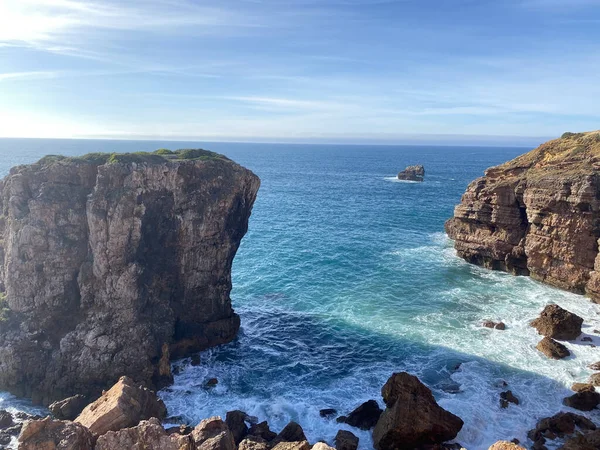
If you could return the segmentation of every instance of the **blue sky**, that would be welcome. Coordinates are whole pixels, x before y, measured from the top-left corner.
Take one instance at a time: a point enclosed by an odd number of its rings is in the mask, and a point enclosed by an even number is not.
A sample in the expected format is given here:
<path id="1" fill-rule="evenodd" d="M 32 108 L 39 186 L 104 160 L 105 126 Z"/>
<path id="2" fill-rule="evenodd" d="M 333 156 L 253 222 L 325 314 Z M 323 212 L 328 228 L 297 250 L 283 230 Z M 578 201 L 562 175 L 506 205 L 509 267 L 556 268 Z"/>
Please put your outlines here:
<path id="1" fill-rule="evenodd" d="M 201 140 L 375 142 L 483 140 L 500 142 L 533 143 L 571 131 L 600 129 L 600 0 L 150 0 L 146 1 L 0 0 L 0 137 L 94 137 L 140 139 L 190 139 Z"/>

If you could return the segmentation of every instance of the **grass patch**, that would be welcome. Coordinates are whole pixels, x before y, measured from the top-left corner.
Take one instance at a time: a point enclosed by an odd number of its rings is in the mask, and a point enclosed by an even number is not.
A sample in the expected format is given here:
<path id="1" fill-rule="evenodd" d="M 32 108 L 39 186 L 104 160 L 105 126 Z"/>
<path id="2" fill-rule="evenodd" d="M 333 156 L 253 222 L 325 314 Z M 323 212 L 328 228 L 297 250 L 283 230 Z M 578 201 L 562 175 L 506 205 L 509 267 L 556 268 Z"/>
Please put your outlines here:
<path id="1" fill-rule="evenodd" d="M 1 292 L 0 295 L 0 322 L 4 322 L 8 321 L 9 317 L 10 310 L 8 307 L 7 299 L 7 295 L 6 292 Z"/>

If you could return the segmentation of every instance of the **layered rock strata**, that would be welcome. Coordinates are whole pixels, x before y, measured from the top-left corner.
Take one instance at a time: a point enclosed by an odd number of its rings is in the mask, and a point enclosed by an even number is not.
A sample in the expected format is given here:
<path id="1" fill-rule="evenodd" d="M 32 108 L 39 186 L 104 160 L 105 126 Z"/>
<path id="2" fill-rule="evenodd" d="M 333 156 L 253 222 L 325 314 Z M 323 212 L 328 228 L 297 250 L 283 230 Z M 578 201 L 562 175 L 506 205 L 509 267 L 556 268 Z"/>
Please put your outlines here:
<path id="1" fill-rule="evenodd" d="M 124 374 L 151 387 L 158 387 L 170 378 L 168 360 L 233 340 L 241 322 L 230 305 L 231 264 L 245 231 L 260 182 L 253 173 L 221 155 L 202 150 L 160 151 L 150 154 L 93 154 L 78 158 L 46 157 L 37 163 L 13 168 L 0 185 L 0 388 L 45 404 L 74 394 L 97 395 Z"/>
<path id="2" fill-rule="evenodd" d="M 519 275 L 528 275 L 552 285 L 578 293 L 586 293 L 596 301 L 600 301 L 600 259 L 597 242 L 600 237 L 600 131 L 585 133 L 565 133 L 561 138 L 547 142 L 536 149 L 502 165 L 486 170 L 485 175 L 470 184 L 454 212 L 454 217 L 447 222 L 445 227 L 448 234 L 455 242 L 456 253 L 469 262 L 493 269 L 502 270 Z"/>

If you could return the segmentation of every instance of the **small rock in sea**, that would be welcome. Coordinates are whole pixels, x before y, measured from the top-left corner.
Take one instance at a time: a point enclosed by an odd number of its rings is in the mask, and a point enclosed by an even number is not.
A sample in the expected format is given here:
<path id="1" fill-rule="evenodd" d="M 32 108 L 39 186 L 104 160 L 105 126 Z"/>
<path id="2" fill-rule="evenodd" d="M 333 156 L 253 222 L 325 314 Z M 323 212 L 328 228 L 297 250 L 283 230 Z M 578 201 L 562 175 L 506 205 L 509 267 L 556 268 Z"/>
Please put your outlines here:
<path id="1" fill-rule="evenodd" d="M 399 180 L 414 181 L 422 182 L 424 180 L 425 170 L 422 165 L 415 165 L 406 167 L 404 171 L 399 172 L 397 177 Z"/>
<path id="2" fill-rule="evenodd" d="M 332 408 L 328 408 L 324 409 L 321 409 L 319 412 L 320 416 L 324 418 L 330 418 L 336 415 L 337 414 L 337 410 Z"/>
<path id="3" fill-rule="evenodd" d="M 495 325 L 495 329 L 501 330 L 505 330 L 506 329 L 506 325 L 502 322 L 500 322 Z"/>
<path id="4" fill-rule="evenodd" d="M 600 361 L 589 365 L 588 368 L 590 368 L 592 370 L 600 370 Z"/>
<path id="5" fill-rule="evenodd" d="M 600 403 L 600 394 L 594 391 L 590 390 L 586 390 L 579 392 L 577 392 L 571 396 L 567 397 L 563 399 L 563 405 L 574 408 L 583 411 L 590 411 L 596 408 Z"/>
<path id="6" fill-rule="evenodd" d="M 483 321 L 482 326 L 488 328 L 494 328 L 496 324 L 496 323 L 492 321 L 486 320 L 487 321 Z"/>
<path id="7" fill-rule="evenodd" d="M 513 439 L 509 442 L 511 442 L 518 445 L 520 444 L 520 440 L 516 438 Z"/>
<path id="8" fill-rule="evenodd" d="M 516 405 L 519 405 L 519 399 L 511 392 L 513 391 L 507 390 L 509 391 L 502 392 L 500 395 L 500 404 L 502 408 L 508 408 L 510 402 Z"/>
<path id="9" fill-rule="evenodd" d="M 271 449 L 273 450 L 310 450 L 311 446 L 310 445 L 307 441 L 302 441 L 298 442 L 281 442 L 276 445 L 276 446 Z"/>
<path id="10" fill-rule="evenodd" d="M 562 447 L 559 448 L 562 450 L 581 450 L 596 449 L 600 448 L 600 430 L 596 430 L 583 434 L 577 434 L 565 441 Z"/>
<path id="11" fill-rule="evenodd" d="M 587 390 L 592 390 L 594 389 L 592 385 L 588 383 L 575 383 L 571 386 L 571 390 L 575 392 L 581 392 Z"/>
<path id="12" fill-rule="evenodd" d="M 213 387 L 217 385 L 218 385 L 218 379 L 216 378 L 211 378 L 207 380 L 205 384 L 206 387 Z"/>
<path id="13" fill-rule="evenodd" d="M 592 374 L 589 379 L 589 383 L 594 386 L 600 386 L 600 372 L 598 373 Z"/>
<path id="14" fill-rule="evenodd" d="M 195 354 L 191 356 L 191 365 L 194 366 L 199 366 L 201 363 L 201 359 L 199 354 Z"/>
<path id="15" fill-rule="evenodd" d="M 582 337 L 581 340 L 583 342 L 593 342 L 592 338 L 588 336 L 584 336 L 586 337 Z"/>
<path id="16" fill-rule="evenodd" d="M 561 340 L 575 340 L 581 333 L 581 327 L 583 323 L 583 319 L 575 314 L 568 311 L 555 304 L 551 304 L 546 306 L 537 319 L 534 320 L 529 324 L 533 327 L 542 335 L 551 338 Z"/>
<path id="17" fill-rule="evenodd" d="M 343 430 L 339 430 L 335 437 L 335 446 L 337 450 L 357 450 L 359 442 L 359 438 L 349 431 Z"/>
<path id="18" fill-rule="evenodd" d="M 375 400 L 369 400 L 358 407 L 348 415 L 345 421 L 348 425 L 359 428 L 363 430 L 368 430 L 374 427 L 378 420 L 382 412 L 382 411 L 378 404 Z"/>
<path id="19" fill-rule="evenodd" d="M 570 355 L 569 350 L 563 345 L 552 339 L 548 337 L 545 337 L 537 344 L 536 349 L 543 353 L 547 356 L 552 359 L 561 359 L 566 357 Z"/>
<path id="20" fill-rule="evenodd" d="M 600 330 L 595 329 L 594 328 L 593 333 L 598 334 L 600 334 Z"/>
<path id="21" fill-rule="evenodd" d="M 493 385 L 500 388 L 508 386 L 508 383 L 504 380 L 499 380 Z"/>

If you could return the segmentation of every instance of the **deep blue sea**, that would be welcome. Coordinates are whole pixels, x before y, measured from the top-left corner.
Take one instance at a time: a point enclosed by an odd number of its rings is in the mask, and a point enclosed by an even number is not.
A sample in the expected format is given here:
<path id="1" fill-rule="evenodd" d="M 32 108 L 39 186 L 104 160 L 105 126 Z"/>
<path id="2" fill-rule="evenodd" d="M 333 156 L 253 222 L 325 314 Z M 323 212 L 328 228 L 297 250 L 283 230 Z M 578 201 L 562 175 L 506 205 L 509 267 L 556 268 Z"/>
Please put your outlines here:
<path id="1" fill-rule="evenodd" d="M 254 171 L 263 180 L 246 235 L 234 262 L 232 301 L 243 322 L 239 338 L 231 344 L 202 353 L 200 366 L 192 367 L 187 360 L 175 363 L 181 370 L 172 387 L 160 393 L 171 413 L 194 425 L 203 418 L 239 408 L 270 423 L 277 432 L 290 420 L 299 421 L 311 441 L 331 441 L 339 428 L 349 428 L 361 438 L 361 448 L 371 448 L 370 435 L 318 416 L 321 408 L 335 408 L 343 415 L 369 398 L 381 401 L 380 388 L 394 371 L 408 371 L 417 375 L 432 388 L 439 403 L 466 421 L 457 441 L 469 449 L 485 449 L 496 440 L 517 438 L 526 443 L 526 433 L 539 419 L 561 410 L 561 401 L 573 382 L 586 380 L 591 373 L 585 366 L 600 359 L 597 348 L 570 343 L 574 356 L 562 361 L 550 361 L 534 349 L 540 338 L 528 324 L 547 303 L 554 302 L 586 318 L 588 327 L 600 328 L 600 307 L 577 295 L 559 291 L 523 277 L 516 277 L 471 266 L 457 258 L 442 228 L 469 182 L 482 175 L 484 170 L 530 150 L 525 148 L 306 145 L 125 141 L 0 139 L 0 173 L 4 176 L 12 165 L 33 162 L 46 154 L 74 155 L 100 151 L 116 152 L 201 147 L 220 152 Z M 394 175 L 409 164 L 423 164 L 427 170 L 424 183 L 398 182 Z M 503 380 L 522 403 L 501 410 L 499 400 Z M 483 319 L 502 320 L 507 324 L 506 332 L 481 328 Z M 4 393 L 0 407 L 20 405 L 15 399 Z M 207 378 L 217 377 L 218 387 L 204 388 Z"/>

